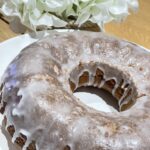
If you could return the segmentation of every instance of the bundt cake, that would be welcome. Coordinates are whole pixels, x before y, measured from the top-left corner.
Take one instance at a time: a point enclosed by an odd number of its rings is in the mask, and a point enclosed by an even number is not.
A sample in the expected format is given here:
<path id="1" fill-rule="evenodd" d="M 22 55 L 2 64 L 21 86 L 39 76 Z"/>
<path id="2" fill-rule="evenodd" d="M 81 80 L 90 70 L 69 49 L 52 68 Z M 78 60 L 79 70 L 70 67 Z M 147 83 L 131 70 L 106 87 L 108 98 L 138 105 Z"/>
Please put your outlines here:
<path id="1" fill-rule="evenodd" d="M 21 51 L 19 55 L 10 63 L 1 80 L 0 93 L 0 102 L 1 112 L 5 117 L 5 122 L 6 128 L 12 137 L 12 142 L 17 143 L 24 150 L 133 150 L 146 150 L 150 149 L 150 53 L 143 48 L 129 42 L 112 37 L 103 33 L 90 32 L 86 31 L 75 31 L 71 32 L 60 33 L 54 32 L 50 35 L 30 45 Z M 80 100 L 73 96 L 73 91 L 82 86 L 91 86 L 104 89 L 112 94 L 116 98 L 118 106 L 118 112 L 107 113 L 96 110 L 85 105 Z"/>

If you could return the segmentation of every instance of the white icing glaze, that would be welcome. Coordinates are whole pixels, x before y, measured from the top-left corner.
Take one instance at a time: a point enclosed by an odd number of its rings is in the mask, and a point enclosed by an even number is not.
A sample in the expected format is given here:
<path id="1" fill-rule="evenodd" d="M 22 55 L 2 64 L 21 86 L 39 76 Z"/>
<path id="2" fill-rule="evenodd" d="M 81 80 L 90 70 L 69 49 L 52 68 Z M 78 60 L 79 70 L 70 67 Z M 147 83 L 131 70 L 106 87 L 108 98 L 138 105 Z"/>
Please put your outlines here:
<path id="1" fill-rule="evenodd" d="M 15 126 L 15 132 L 12 139 L 13 143 L 20 134 L 20 133 L 26 136 L 27 140 L 23 148 L 25 150 L 32 141 L 35 141 L 37 150 L 63 150 L 67 144 L 71 150 L 94 150 L 101 149 L 124 150 L 124 148 L 131 149 L 150 149 L 150 130 L 149 132 L 150 124 L 150 70 L 150 54 L 142 48 L 128 42 L 107 36 L 107 35 L 101 33 L 83 32 L 76 32 L 78 31 L 70 33 L 56 33 L 37 42 L 24 49 L 8 67 L 2 79 L 4 86 L 2 89 L 2 106 L 7 103 L 4 115 L 6 115 L 7 123 L 6 128 L 10 125 Z M 112 94 L 114 95 L 122 79 L 124 79 L 123 83 L 120 87 L 125 89 L 124 93 L 118 101 L 120 108 L 132 98 L 135 103 L 130 109 L 122 112 L 106 113 L 97 111 L 86 106 L 73 96 L 69 84 L 69 79 L 75 84 L 76 88 L 79 87 L 79 79 L 86 70 L 89 74 L 89 81 L 83 86 L 92 85 L 100 88 L 104 86 L 106 82 L 112 79 L 116 82 L 112 90 Z M 104 74 L 103 79 L 100 84 L 94 84 L 95 71 L 98 67 Z M 124 100 L 130 87 L 133 89 L 132 93 Z M 128 82 L 129 87 L 125 88 L 125 87 Z M 80 70 L 80 64 L 83 65 Z"/>

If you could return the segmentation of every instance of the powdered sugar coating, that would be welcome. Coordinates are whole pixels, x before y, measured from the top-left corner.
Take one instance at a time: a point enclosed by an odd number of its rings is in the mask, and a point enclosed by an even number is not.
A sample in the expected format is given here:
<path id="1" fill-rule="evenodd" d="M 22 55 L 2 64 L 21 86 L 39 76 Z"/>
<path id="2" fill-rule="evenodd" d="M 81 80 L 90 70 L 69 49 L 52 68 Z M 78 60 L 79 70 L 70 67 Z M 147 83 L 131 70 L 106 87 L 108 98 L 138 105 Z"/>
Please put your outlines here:
<path id="1" fill-rule="evenodd" d="M 125 41 L 117 39 L 101 33 L 85 32 L 76 32 L 69 33 L 55 33 L 25 48 L 12 62 L 8 67 L 2 79 L 4 86 L 2 89 L 2 106 L 5 101 L 7 103 L 5 111 L 5 114 L 7 118 L 7 126 L 14 125 L 15 129 L 15 133 L 13 137 L 13 142 L 20 133 L 24 134 L 27 138 L 26 144 L 25 144 L 23 149 L 26 149 L 30 142 L 35 141 L 37 150 L 62 150 L 67 144 L 71 150 L 86 150 L 115 149 L 123 150 L 124 148 L 129 149 L 150 149 L 150 135 L 150 81 L 150 53 L 140 47 Z M 93 85 L 94 74 L 99 67 L 104 73 L 104 81 L 97 86 L 101 87 L 110 79 L 117 81 L 112 93 L 114 93 L 123 77 L 124 80 L 123 87 L 128 83 L 130 86 L 135 88 L 132 97 L 134 97 L 135 103 L 130 109 L 122 112 L 106 113 L 97 111 L 86 106 L 73 96 L 69 83 L 69 79 L 74 82 L 77 87 L 80 86 L 78 82 L 79 77 L 87 70 L 89 73 L 89 81 L 85 85 Z M 77 72 L 76 67 L 82 64 L 82 69 Z M 127 99 L 122 103 L 126 103 Z"/>

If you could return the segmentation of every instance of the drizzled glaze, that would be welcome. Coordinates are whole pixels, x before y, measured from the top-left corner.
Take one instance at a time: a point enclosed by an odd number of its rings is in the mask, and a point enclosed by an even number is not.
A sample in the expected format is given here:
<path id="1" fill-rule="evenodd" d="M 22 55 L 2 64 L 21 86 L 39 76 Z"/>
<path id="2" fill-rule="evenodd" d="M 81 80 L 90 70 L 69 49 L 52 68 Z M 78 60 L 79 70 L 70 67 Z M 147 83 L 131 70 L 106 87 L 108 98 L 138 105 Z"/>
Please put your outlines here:
<path id="1" fill-rule="evenodd" d="M 140 47 L 125 41 L 114 38 L 101 33 L 81 32 L 75 32 L 69 33 L 55 33 L 25 48 L 11 63 L 8 67 L 1 81 L 1 106 L 7 119 L 6 129 L 13 126 L 12 142 L 15 142 L 20 135 L 25 136 L 25 143 L 22 150 L 28 149 L 29 145 L 35 145 L 30 149 L 45 150 L 94 150 L 109 149 L 113 150 L 134 149 L 138 150 L 145 149 L 150 149 L 150 130 L 149 132 L 150 124 L 150 53 Z M 112 93 L 118 100 L 118 105 L 121 112 L 106 113 L 97 111 L 86 106 L 73 96 L 72 91 L 81 86 L 88 86 L 90 85 L 105 89 Z M 129 106 L 125 105 L 129 102 Z"/>

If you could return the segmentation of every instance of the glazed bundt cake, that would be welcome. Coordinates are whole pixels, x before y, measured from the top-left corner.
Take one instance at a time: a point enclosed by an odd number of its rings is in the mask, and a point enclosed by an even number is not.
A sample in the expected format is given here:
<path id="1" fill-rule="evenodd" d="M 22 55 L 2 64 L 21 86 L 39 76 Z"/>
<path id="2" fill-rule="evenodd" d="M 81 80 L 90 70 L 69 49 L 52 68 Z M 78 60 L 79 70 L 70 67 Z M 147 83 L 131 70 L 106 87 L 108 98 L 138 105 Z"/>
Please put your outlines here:
<path id="1" fill-rule="evenodd" d="M 113 150 L 146 150 L 150 149 L 150 52 L 141 47 L 123 40 L 120 40 L 102 33 L 82 31 L 74 31 L 76 32 L 58 33 L 54 32 L 49 36 L 23 49 L 17 57 L 10 63 L 1 80 L 0 94 L 1 112 L 5 117 L 5 122 L 6 128 L 12 137 L 12 141 L 20 145 L 25 150 Z M 91 86 L 103 89 L 109 92 L 116 98 L 118 106 L 118 112 L 107 113 L 96 110 L 89 107 L 73 96 L 73 91 L 82 86 Z"/>

